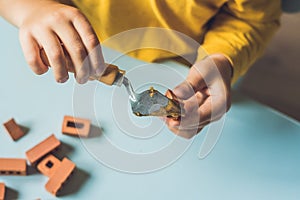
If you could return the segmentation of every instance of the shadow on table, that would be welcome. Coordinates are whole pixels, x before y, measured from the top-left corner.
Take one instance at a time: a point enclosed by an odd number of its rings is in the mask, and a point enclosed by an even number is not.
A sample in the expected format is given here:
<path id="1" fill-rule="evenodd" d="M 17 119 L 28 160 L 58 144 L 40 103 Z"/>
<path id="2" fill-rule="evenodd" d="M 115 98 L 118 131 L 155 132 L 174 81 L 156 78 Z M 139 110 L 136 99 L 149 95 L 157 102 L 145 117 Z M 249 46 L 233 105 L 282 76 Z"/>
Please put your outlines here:
<path id="1" fill-rule="evenodd" d="M 59 148 L 54 152 L 55 156 L 61 160 L 68 155 L 69 156 L 73 151 L 74 153 L 74 147 L 70 145 L 67 143 L 61 141 L 61 144 Z"/>
<path id="2" fill-rule="evenodd" d="M 5 193 L 5 198 L 3 198 L 9 200 L 18 199 L 18 198 L 19 195 L 17 191 L 11 188 L 6 186 Z"/>
<path id="3" fill-rule="evenodd" d="M 76 168 L 72 175 L 68 181 L 64 186 L 64 187 L 61 191 L 58 196 L 64 196 L 76 193 L 76 192 L 80 191 L 81 188 L 84 184 L 90 177 L 90 174 L 87 172 L 79 168 Z"/>
<path id="4" fill-rule="evenodd" d="M 31 130 L 30 129 L 28 126 L 20 125 L 19 125 L 21 129 L 24 133 L 24 136 L 28 134 L 27 133 Z"/>
<path id="5" fill-rule="evenodd" d="M 232 102 L 230 103 L 235 104 L 242 104 L 248 102 L 249 102 L 249 97 L 247 97 L 240 92 L 234 89 L 233 89 L 231 93 L 231 100 Z"/>
<path id="6" fill-rule="evenodd" d="M 103 131 L 102 128 L 99 127 L 94 125 L 91 125 L 90 130 L 90 132 L 88 138 L 92 138 L 99 137 L 101 136 Z"/>
<path id="7" fill-rule="evenodd" d="M 31 175 L 40 174 L 40 172 L 34 167 L 30 165 L 28 166 L 27 167 L 27 175 Z"/>

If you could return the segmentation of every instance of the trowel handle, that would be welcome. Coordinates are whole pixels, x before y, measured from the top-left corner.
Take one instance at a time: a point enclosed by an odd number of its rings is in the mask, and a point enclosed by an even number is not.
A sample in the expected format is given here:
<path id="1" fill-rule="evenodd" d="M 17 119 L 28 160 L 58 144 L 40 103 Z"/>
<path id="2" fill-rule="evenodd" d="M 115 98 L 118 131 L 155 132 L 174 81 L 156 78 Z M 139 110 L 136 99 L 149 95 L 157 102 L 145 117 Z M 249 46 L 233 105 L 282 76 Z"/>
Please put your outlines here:
<path id="1" fill-rule="evenodd" d="M 116 85 L 121 86 L 123 82 L 124 74 L 125 76 L 125 71 L 118 68 L 116 65 L 110 64 L 105 63 L 107 66 L 103 74 L 99 77 L 97 77 L 91 76 L 90 79 L 94 79 L 104 83 L 108 85 Z"/>
<path id="2" fill-rule="evenodd" d="M 104 83 L 108 85 L 118 85 L 120 84 L 117 79 L 120 79 L 124 77 L 125 71 L 120 69 L 115 65 L 111 64 L 107 64 L 105 63 L 107 66 L 104 72 L 101 76 L 102 77 L 91 76 L 90 79 L 95 80 L 97 80 Z M 50 64 L 43 48 L 40 51 L 40 55 L 42 60 L 45 65 L 50 66 Z M 69 72 L 74 73 L 75 73 L 74 69 L 68 69 Z"/>

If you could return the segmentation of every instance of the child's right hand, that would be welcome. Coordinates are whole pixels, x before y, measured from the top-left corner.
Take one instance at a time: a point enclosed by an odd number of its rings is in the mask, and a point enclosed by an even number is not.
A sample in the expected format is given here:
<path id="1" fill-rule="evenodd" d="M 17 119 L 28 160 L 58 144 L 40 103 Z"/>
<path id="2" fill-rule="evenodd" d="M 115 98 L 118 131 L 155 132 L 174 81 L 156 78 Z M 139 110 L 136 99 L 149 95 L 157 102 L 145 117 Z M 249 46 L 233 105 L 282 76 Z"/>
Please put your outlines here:
<path id="1" fill-rule="evenodd" d="M 41 49 L 43 49 L 48 57 L 49 63 L 53 70 L 56 81 L 62 83 L 68 80 L 68 71 L 75 71 L 75 76 L 78 83 L 86 83 L 90 75 L 100 75 L 105 69 L 104 61 L 99 41 L 91 25 L 86 18 L 78 9 L 50 0 L 39 1 L 33 0 L 24 0 L 28 1 L 26 5 L 27 12 L 23 12 L 22 18 L 19 25 L 20 30 L 19 35 L 21 44 L 26 60 L 32 69 L 37 74 L 42 74 L 48 71 L 48 68 L 41 58 Z"/>

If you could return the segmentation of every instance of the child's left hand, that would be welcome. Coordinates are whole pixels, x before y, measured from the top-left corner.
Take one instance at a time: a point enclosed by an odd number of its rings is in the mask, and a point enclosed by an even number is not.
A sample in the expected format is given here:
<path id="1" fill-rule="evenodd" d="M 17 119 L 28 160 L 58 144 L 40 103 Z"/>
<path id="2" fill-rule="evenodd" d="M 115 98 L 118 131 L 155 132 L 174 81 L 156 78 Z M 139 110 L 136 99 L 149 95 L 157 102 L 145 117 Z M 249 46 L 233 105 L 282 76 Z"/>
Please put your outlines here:
<path id="1" fill-rule="evenodd" d="M 202 130 L 203 127 L 211 122 L 219 119 L 229 110 L 231 103 L 230 93 L 231 85 L 232 68 L 231 65 L 225 56 L 221 54 L 214 54 L 205 58 L 205 59 L 195 63 L 191 68 L 185 81 L 177 86 L 173 91 L 178 98 L 182 99 L 185 112 L 185 116 L 178 120 L 166 118 L 165 121 L 169 129 L 176 134 L 189 139 Z"/>

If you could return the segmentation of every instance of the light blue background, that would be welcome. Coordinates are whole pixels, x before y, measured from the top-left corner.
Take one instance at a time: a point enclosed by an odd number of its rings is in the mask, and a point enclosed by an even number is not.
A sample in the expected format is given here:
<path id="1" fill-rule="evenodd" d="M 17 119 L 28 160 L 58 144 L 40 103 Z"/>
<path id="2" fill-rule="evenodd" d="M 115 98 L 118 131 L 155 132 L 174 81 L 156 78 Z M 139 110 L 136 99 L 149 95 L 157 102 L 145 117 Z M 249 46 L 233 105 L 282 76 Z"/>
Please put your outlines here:
<path id="1" fill-rule="evenodd" d="M 25 62 L 19 44 L 17 30 L 0 18 L 0 56 L 1 60 L 0 97 L 0 122 L 2 123 L 11 117 L 15 118 L 19 123 L 30 128 L 28 134 L 17 142 L 12 141 L 1 126 L 0 131 L 0 157 L 25 157 L 25 151 L 52 133 L 67 145 L 68 157 L 77 164 L 85 180 L 76 192 L 60 197 L 62 199 L 182 199 L 203 199 L 208 200 L 231 199 L 251 199 L 293 200 L 300 199 L 300 124 L 233 91 L 233 105 L 226 118 L 225 126 L 220 139 L 210 155 L 201 161 L 197 156 L 205 135 L 201 134 L 196 137 L 192 145 L 182 157 L 169 167 L 152 173 L 135 175 L 116 171 L 97 162 L 86 150 L 79 139 L 62 135 L 60 131 L 63 116 L 67 114 L 72 115 L 72 95 L 74 83 L 73 78 L 65 84 L 56 84 L 51 73 L 40 76 L 34 75 Z M 55 199 L 44 188 L 47 178 L 38 173 L 24 177 L 14 176 L 0 176 L 0 181 L 5 182 L 8 187 L 16 191 L 13 196 L 22 199 Z M 117 130 L 113 121 L 105 120 L 103 116 L 103 125 L 110 130 Z M 125 68 L 138 61 L 124 58 L 123 62 Z M 187 73 L 187 69 L 172 63 L 167 63 L 183 73 Z M 110 91 L 110 87 L 100 86 L 104 95 Z M 165 128 L 163 131 L 167 138 L 172 136 Z M 108 116 L 111 107 L 107 106 L 105 112 Z M 105 50 L 107 57 L 114 52 Z M 130 139 L 124 139 L 125 146 Z"/>

